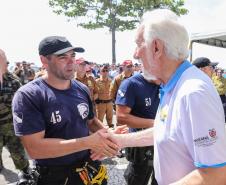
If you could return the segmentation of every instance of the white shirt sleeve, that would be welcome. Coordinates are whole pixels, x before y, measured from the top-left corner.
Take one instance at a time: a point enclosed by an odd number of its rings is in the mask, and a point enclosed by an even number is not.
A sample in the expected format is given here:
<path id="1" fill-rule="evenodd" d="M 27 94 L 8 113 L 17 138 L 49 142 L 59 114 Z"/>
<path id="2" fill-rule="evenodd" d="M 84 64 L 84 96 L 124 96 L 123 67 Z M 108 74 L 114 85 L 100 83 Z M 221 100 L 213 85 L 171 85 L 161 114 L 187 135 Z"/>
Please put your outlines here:
<path id="1" fill-rule="evenodd" d="M 180 102 L 179 108 L 181 116 L 180 124 L 184 141 L 187 148 L 193 160 L 194 165 L 199 168 L 214 167 L 220 167 L 226 165 L 226 137 L 224 121 L 224 114 L 222 104 L 218 94 L 212 85 L 204 82 L 198 84 L 196 90 L 188 93 L 184 96 Z"/>

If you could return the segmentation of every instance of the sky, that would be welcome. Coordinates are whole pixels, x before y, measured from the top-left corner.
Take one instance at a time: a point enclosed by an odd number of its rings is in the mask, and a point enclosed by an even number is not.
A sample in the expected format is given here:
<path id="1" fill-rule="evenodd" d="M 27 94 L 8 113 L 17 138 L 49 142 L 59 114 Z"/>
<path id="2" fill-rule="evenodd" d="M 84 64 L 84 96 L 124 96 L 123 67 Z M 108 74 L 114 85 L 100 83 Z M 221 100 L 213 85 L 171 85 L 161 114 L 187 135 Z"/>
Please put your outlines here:
<path id="1" fill-rule="evenodd" d="M 88 60 L 98 63 L 111 63 L 111 33 L 106 29 L 88 30 L 77 27 L 75 21 L 68 21 L 68 19 L 62 15 L 56 15 L 48 5 L 48 0 L 0 0 L 0 48 L 5 51 L 8 59 L 11 63 L 24 60 L 29 62 L 33 62 L 37 65 L 41 65 L 38 54 L 38 44 L 45 36 L 56 35 L 66 36 L 74 46 L 81 46 L 85 48 L 86 52 L 78 55 L 78 57 L 82 56 Z M 226 21 L 226 1 L 222 0 L 185 0 L 185 6 L 189 11 L 188 15 L 181 16 L 181 22 L 185 25 L 189 32 L 189 34 L 199 32 L 204 32 L 222 29 L 226 29 L 226 25 L 224 24 Z M 117 32 L 116 35 L 116 51 L 117 63 L 121 63 L 124 59 L 132 59 L 135 43 L 134 41 L 136 30 L 131 31 Z M 205 46 L 198 44 L 194 44 L 193 57 L 205 56 L 211 59 L 211 60 L 220 62 L 219 66 L 226 68 L 226 49 Z"/>

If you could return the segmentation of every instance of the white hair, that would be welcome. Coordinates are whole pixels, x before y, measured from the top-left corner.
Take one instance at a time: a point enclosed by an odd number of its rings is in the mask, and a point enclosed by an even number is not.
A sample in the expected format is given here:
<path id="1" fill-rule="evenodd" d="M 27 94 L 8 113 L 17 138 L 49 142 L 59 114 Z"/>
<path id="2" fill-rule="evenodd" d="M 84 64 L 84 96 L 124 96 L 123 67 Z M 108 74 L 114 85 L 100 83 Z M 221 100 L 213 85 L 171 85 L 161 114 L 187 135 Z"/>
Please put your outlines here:
<path id="1" fill-rule="evenodd" d="M 149 44 L 155 39 L 159 39 L 160 40 L 164 43 L 166 55 L 170 58 L 176 60 L 183 60 L 187 58 L 189 53 L 189 38 L 188 33 L 184 26 L 183 25 L 179 23 L 177 15 L 171 11 L 166 9 L 157 9 L 155 10 L 146 12 L 142 17 L 141 26 L 144 26 L 144 32 L 143 36 L 146 43 Z"/>

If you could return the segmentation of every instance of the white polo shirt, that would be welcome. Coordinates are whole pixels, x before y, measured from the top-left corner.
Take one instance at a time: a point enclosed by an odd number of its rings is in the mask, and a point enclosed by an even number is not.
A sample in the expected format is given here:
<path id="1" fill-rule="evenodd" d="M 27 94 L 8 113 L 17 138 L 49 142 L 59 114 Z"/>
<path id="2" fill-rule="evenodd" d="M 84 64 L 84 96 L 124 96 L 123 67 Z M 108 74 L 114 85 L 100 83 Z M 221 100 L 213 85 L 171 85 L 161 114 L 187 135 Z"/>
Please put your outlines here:
<path id="1" fill-rule="evenodd" d="M 154 137 L 155 141 L 155 148 L 154 163 L 156 179 L 160 185 L 166 185 L 179 180 L 189 173 L 198 168 L 213 167 L 220 167 L 226 165 L 226 135 L 224 127 L 224 114 L 222 104 L 219 96 L 210 78 L 196 67 L 192 66 L 182 69 L 186 65 L 191 65 L 185 62 L 178 69 L 165 87 L 165 93 L 161 99 L 161 101 L 158 112 L 156 116 Z"/>

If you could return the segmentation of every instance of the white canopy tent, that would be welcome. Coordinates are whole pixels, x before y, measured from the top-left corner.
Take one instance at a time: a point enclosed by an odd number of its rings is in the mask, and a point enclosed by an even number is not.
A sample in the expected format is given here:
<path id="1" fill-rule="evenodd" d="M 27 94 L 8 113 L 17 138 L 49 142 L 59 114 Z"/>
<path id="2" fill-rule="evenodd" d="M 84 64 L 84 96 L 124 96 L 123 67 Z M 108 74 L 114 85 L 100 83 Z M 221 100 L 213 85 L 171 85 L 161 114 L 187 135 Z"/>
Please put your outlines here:
<path id="1" fill-rule="evenodd" d="M 197 43 L 204 44 L 211 46 L 219 47 L 224 48 L 226 48 L 226 29 L 222 30 L 208 32 L 198 33 L 194 33 L 191 35 L 190 50 L 190 61 L 192 61 L 192 47 L 193 43 Z"/>

